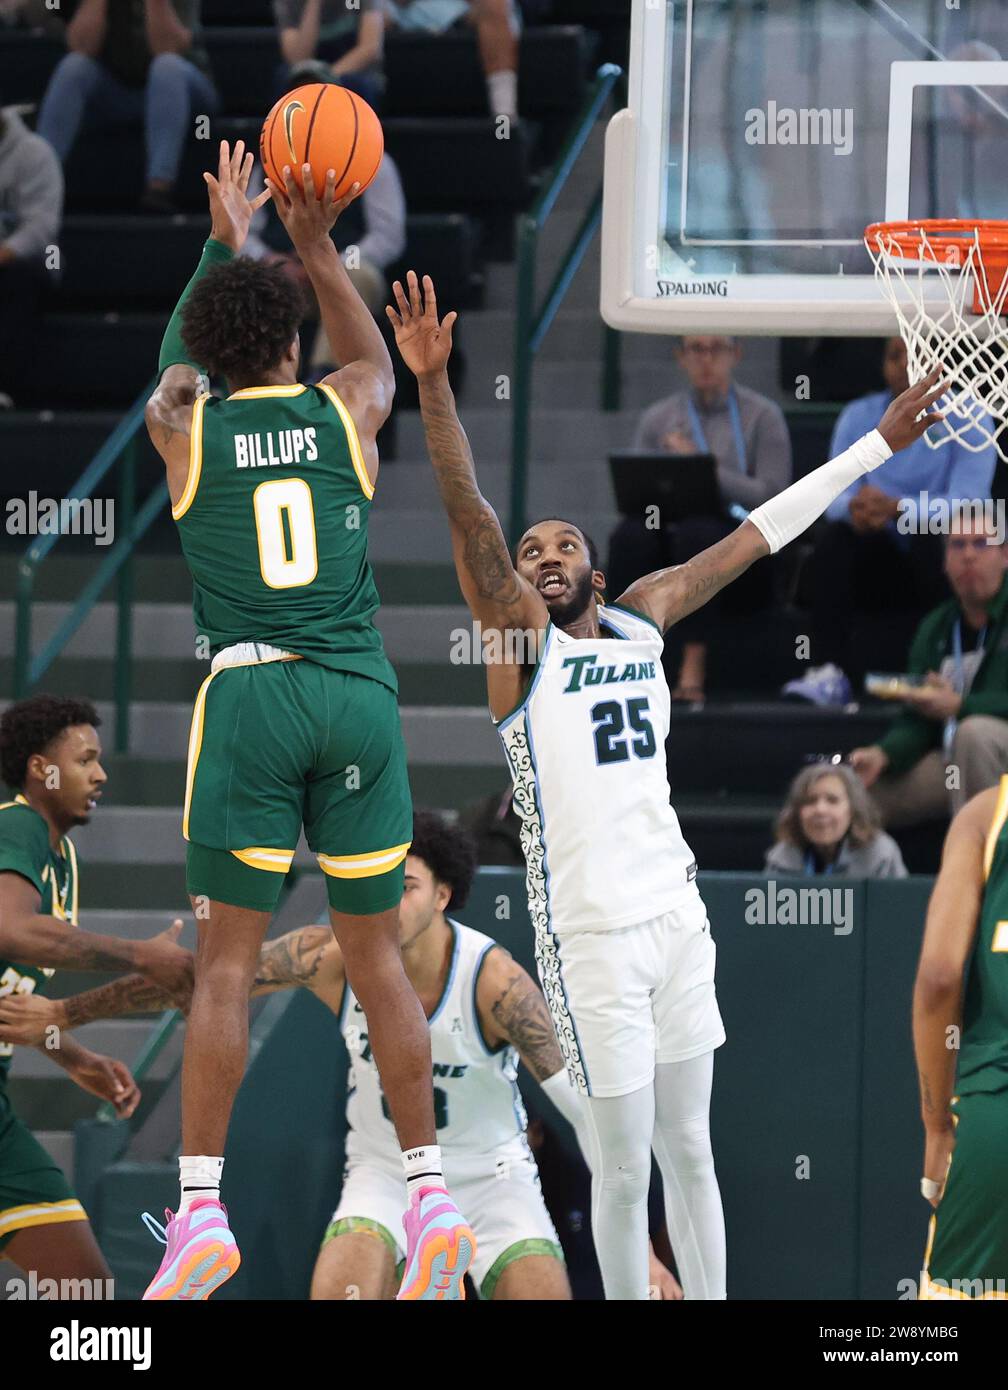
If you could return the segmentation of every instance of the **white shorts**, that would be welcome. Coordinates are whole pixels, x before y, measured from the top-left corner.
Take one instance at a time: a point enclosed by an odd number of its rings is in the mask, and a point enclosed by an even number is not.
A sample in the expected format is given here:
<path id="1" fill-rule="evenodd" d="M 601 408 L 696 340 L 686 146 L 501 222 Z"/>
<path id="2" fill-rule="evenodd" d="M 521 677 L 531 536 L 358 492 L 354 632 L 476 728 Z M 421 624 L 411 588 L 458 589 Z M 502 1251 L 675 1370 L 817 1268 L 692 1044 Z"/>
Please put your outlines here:
<path id="1" fill-rule="evenodd" d="M 656 1063 L 680 1062 L 707 1053 L 726 1041 L 714 987 L 716 951 L 702 898 L 697 890 L 670 912 L 639 925 L 614 929 L 565 932 L 561 937 L 545 933 L 536 944 L 540 974 L 572 1085 L 582 1094 L 603 1097 L 628 1094 L 653 1082 Z"/>
<path id="2" fill-rule="evenodd" d="M 478 1175 L 468 1176 L 465 1164 L 452 1166 L 450 1157 L 446 1156 L 445 1176 L 451 1195 L 476 1235 L 477 1251 L 470 1273 L 480 1297 L 490 1299 L 502 1270 L 525 1255 L 550 1255 L 563 1261 L 560 1242 L 544 1202 L 535 1161 L 524 1145 L 497 1158 L 496 1168 L 488 1173 L 485 1162 L 481 1163 Z M 359 1158 L 348 1161 L 339 1203 L 323 1242 L 351 1230 L 354 1219 L 374 1223 L 393 1248 L 397 1266 L 405 1258 L 403 1217 L 407 1201 L 402 1166 L 389 1164 L 384 1158 L 368 1162 Z M 339 1223 L 348 1223 L 341 1231 Z"/>

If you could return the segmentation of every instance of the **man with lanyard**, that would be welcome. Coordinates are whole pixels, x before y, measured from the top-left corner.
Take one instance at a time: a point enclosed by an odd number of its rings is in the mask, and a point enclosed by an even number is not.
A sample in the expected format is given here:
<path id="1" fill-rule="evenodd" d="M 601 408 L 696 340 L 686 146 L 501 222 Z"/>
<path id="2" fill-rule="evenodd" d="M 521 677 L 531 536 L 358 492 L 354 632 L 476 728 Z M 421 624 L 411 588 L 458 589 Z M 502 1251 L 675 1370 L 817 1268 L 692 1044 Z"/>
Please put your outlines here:
<path id="1" fill-rule="evenodd" d="M 732 380 L 741 352 L 732 338 L 711 335 L 684 338 L 675 348 L 676 361 L 689 385 L 652 405 L 643 414 L 634 439 L 633 449 L 649 453 L 712 454 L 716 461 L 718 482 L 725 510 L 724 517 L 689 517 L 656 526 L 638 518 L 624 518 L 610 539 L 608 575 L 613 592 L 620 592 L 644 573 L 684 562 L 731 532 L 744 515 L 791 482 L 791 445 L 784 416 L 777 404 Z M 750 614 L 771 604 L 773 589 L 773 567 L 755 567 L 714 601 L 679 624 L 678 634 L 682 642 L 681 664 L 673 698 L 697 703 L 704 697 L 707 645 L 722 615 L 728 612 Z"/>
<path id="2" fill-rule="evenodd" d="M 878 744 L 853 750 L 851 762 L 875 797 L 887 825 L 898 827 L 956 812 L 977 793 L 996 784 L 1008 765 L 1008 583 L 1005 578 L 1006 552 L 1003 534 L 965 509 L 957 515 L 945 544 L 945 572 L 955 596 L 925 616 L 915 634 L 909 657 L 910 674 L 925 678 L 921 686 L 908 692 L 904 711 Z"/>

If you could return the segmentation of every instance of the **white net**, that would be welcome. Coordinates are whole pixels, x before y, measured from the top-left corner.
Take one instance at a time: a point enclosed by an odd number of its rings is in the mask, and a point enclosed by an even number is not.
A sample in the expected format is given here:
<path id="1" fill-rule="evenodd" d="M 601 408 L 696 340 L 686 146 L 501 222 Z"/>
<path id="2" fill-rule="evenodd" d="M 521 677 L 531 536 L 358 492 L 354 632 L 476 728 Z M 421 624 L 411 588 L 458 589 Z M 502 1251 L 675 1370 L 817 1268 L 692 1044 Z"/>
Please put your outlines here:
<path id="1" fill-rule="evenodd" d="M 946 416 L 923 436 L 933 449 L 955 440 L 973 453 L 995 447 L 1001 459 L 1008 462 L 1008 326 L 1003 317 L 1008 296 L 1008 273 L 988 247 L 986 259 L 980 227 L 967 227 L 950 234 L 948 228 L 911 227 L 908 231 L 888 231 L 884 224 L 867 230 L 865 243 L 875 265 L 875 274 L 896 313 L 900 333 L 906 346 L 910 384 L 916 383 L 938 365 L 952 385 L 937 407 Z"/>

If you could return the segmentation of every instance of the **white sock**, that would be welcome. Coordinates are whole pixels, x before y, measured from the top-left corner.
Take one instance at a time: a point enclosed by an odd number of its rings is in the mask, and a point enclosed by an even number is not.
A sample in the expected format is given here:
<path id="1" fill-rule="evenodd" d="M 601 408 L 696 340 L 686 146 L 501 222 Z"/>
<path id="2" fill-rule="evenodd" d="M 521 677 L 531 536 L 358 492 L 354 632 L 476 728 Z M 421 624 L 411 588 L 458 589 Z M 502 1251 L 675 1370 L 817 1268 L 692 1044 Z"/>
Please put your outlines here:
<path id="1" fill-rule="evenodd" d="M 224 1158 L 200 1155 L 198 1156 L 183 1156 L 179 1158 L 181 1194 L 177 1216 L 188 1212 L 195 1203 L 202 1200 L 220 1200 L 220 1183 Z"/>
<path id="2" fill-rule="evenodd" d="M 513 120 L 518 117 L 518 76 L 515 70 L 501 70 L 487 74 L 487 84 L 491 114 L 495 116 L 504 115 Z"/>
<path id="3" fill-rule="evenodd" d="M 403 1151 L 402 1156 L 408 1199 L 412 1201 L 413 1196 L 423 1188 L 444 1188 L 444 1183 L 440 1145 L 429 1145 Z"/>

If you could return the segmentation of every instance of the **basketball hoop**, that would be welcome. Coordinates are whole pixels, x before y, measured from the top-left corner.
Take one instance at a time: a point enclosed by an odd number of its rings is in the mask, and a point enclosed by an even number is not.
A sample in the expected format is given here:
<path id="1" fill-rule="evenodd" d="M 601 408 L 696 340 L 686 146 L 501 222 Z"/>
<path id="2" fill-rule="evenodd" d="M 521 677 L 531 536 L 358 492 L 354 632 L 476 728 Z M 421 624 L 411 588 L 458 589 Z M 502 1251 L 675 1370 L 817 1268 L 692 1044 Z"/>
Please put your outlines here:
<path id="1" fill-rule="evenodd" d="M 909 381 L 914 384 L 938 366 L 951 384 L 938 406 L 946 417 L 923 436 L 933 449 L 955 440 L 975 454 L 993 445 L 1003 461 L 1008 461 L 1008 439 L 1003 446 L 999 437 L 1008 412 L 1008 241 L 1008 221 L 946 219 L 878 222 L 865 229 L 865 244 L 874 264 L 875 274 L 896 313 L 899 330 L 906 346 Z"/>

